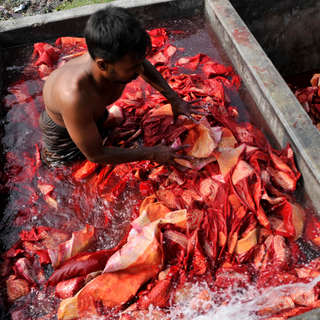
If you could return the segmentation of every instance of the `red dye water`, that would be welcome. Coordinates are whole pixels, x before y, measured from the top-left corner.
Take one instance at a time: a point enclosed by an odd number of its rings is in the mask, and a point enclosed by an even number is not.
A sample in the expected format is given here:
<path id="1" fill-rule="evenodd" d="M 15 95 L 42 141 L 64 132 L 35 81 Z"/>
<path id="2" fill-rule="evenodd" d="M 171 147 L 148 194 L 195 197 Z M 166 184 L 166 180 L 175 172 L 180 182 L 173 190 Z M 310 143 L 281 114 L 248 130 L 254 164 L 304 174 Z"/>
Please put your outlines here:
<path id="1" fill-rule="evenodd" d="M 39 75 L 38 68 L 27 66 L 34 50 L 33 45 L 20 48 L 12 48 L 3 52 L 3 74 L 2 81 L 10 87 L 2 93 L 4 100 L 3 125 L 2 136 L 3 156 L 13 151 L 19 150 L 17 162 L 28 166 L 28 162 L 23 153 L 32 151 L 35 156 L 36 149 L 35 144 L 42 148 L 42 138 L 37 124 L 39 115 L 43 109 L 42 90 L 44 81 L 40 79 L 43 73 Z M 2 252 L 10 248 L 18 238 L 17 234 L 20 230 L 22 225 L 25 230 L 35 225 L 62 227 L 68 228 L 66 224 L 80 224 L 69 228 L 76 231 L 83 226 L 85 222 L 75 218 L 75 213 L 72 194 L 79 184 L 69 180 L 74 168 L 58 170 L 52 174 L 59 176 L 62 172 L 61 182 L 55 188 L 59 197 L 58 201 L 63 203 L 63 211 L 52 215 L 49 211 L 46 215 L 40 201 L 34 201 L 32 216 L 24 210 L 30 210 L 28 203 L 30 199 L 30 195 L 27 190 L 22 193 L 7 186 L 10 193 L 10 203 L 3 209 L 4 225 L 11 225 L 15 216 L 14 227 L 10 226 L 10 231 L 4 227 L 1 237 L 3 248 Z M 227 65 L 232 65 L 229 59 L 219 42 L 206 23 L 204 17 L 200 15 L 176 20 L 167 20 L 147 25 L 148 29 L 156 28 L 159 24 L 169 30 L 176 30 L 180 32 L 170 35 L 176 47 L 185 49 L 184 53 L 179 56 L 193 56 L 200 52 L 209 56 L 220 63 Z M 237 106 L 239 122 L 247 121 L 260 126 L 259 121 L 262 117 L 250 116 L 247 110 L 249 104 L 253 104 L 244 87 L 236 93 L 230 92 L 229 97 L 231 101 L 230 105 Z M 119 237 L 115 237 L 113 229 L 109 227 L 111 239 L 106 236 L 106 242 L 112 247 L 123 237 L 120 231 Z M 21 90 L 29 97 L 25 102 L 22 95 L 20 103 L 14 95 L 15 90 Z M 120 229 L 127 225 L 130 218 L 121 217 L 122 224 Z M 86 210 L 87 199 L 78 205 Z M 4 159 L 1 163 L 9 162 L 6 167 L 6 172 L 10 166 L 10 161 Z M 41 163 L 41 170 L 46 170 L 45 166 Z M 28 114 L 31 105 L 33 114 Z M 97 220 L 97 227 L 102 221 Z M 97 215 L 91 219 L 99 219 Z M 54 44 L 55 40 L 47 43 Z M 7 202 L 4 196 L 3 203 Z M 188 73 L 188 69 L 183 71 Z M 23 172 L 19 174 L 23 177 Z M 20 199 L 18 203 L 15 199 Z"/>
<path id="2" fill-rule="evenodd" d="M 43 79 L 48 75 L 50 62 L 39 63 L 39 54 L 44 59 L 40 48 L 32 58 L 32 48 L 25 49 L 31 62 L 26 65 L 18 59 L 10 67 L 8 63 L 3 81 L 9 83 L 4 94 L 5 114 L 2 140 L 5 158 L 2 174 L 2 196 L 6 200 L 1 223 L 1 238 L 4 252 L 1 268 L 1 302 L 14 319 L 56 319 L 59 307 L 59 319 L 93 318 L 102 319 L 119 319 L 119 312 L 129 309 L 120 319 L 142 319 L 145 315 L 156 319 L 168 319 L 173 308 L 180 319 L 184 314 L 178 310 L 187 303 L 193 311 L 193 317 L 207 312 L 215 305 L 227 304 L 234 293 L 246 289 L 249 284 L 263 290 L 267 287 L 310 281 L 320 275 L 319 260 L 307 261 L 317 257 L 319 243 L 318 220 L 312 217 L 305 224 L 306 231 L 301 240 L 305 212 L 296 202 L 296 184 L 300 175 L 295 166 L 290 145 L 281 152 L 272 149 L 259 129 L 248 123 L 259 125 L 260 120 L 250 116 L 243 102 L 251 103 L 232 68 L 216 39 L 208 32 L 203 16 L 160 23 L 168 30 L 152 31 L 154 51 L 150 58 L 178 93 L 188 99 L 202 97 L 201 105 L 210 115 L 201 119 L 198 128 L 184 121 L 184 134 L 176 133 L 179 128 L 172 127 L 167 142 L 201 144 L 206 147 L 187 150 L 200 157 L 196 162 L 183 165 L 195 168 L 184 173 L 176 170 L 170 175 L 165 169 L 147 161 L 113 167 L 77 162 L 67 167 L 50 169 L 40 161 L 40 152 L 43 147 L 37 119 L 43 109 L 42 93 Z M 145 132 L 156 116 L 141 118 L 153 110 L 154 106 L 164 106 L 163 98 L 142 82 L 136 81 L 129 85 L 122 100 L 118 102 L 125 110 L 126 122 L 120 125 L 119 132 L 130 125 L 138 130 L 141 122 Z M 257 319 L 277 314 L 283 319 L 319 307 L 319 290 L 316 285 L 311 292 L 293 296 L 289 293 L 270 306 L 254 311 Z M 65 45 L 58 44 L 60 57 L 85 51 L 85 47 L 75 39 L 61 40 Z M 121 141 L 115 134 L 109 144 L 128 147 L 148 143 L 160 133 L 140 136 L 135 140 Z M 192 285 L 204 281 L 208 288 L 193 296 L 188 294 Z M 75 298 L 76 308 L 72 308 L 64 299 L 73 297 L 83 287 L 83 291 Z M 169 58 L 166 44 L 172 44 L 178 49 L 177 54 Z M 168 115 L 159 107 L 159 119 L 166 122 Z M 162 310 L 152 310 L 149 305 L 159 306 Z M 309 260 L 301 248 L 310 254 Z"/>

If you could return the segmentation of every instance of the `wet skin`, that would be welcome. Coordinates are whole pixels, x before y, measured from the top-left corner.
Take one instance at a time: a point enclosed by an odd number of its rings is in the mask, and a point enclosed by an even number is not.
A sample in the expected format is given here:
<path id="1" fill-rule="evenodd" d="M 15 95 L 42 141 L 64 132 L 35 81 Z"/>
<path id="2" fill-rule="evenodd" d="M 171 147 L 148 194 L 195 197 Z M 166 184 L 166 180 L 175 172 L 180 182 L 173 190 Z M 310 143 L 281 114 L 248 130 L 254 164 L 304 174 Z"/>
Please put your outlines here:
<path id="1" fill-rule="evenodd" d="M 157 146 L 133 149 L 115 148 L 109 148 L 103 147 L 103 143 L 95 122 L 103 116 L 106 106 L 113 104 L 121 95 L 127 83 L 140 76 L 168 99 L 171 104 L 175 120 L 181 113 L 192 119 L 191 113 L 202 114 L 196 108 L 179 97 L 169 86 L 160 74 L 149 61 L 143 58 L 137 60 L 130 54 L 126 54 L 121 60 L 114 63 L 107 63 L 101 58 L 92 59 L 88 53 L 82 56 L 72 60 L 54 71 L 45 82 L 43 93 L 45 107 L 51 119 L 61 126 L 66 127 L 72 139 L 88 160 L 96 163 L 113 164 L 145 160 L 152 160 L 169 168 L 170 165 L 180 167 L 174 160 L 174 158 L 190 159 L 190 157 L 178 155 L 176 152 L 188 146 L 173 148 L 167 147 L 163 143 Z"/>

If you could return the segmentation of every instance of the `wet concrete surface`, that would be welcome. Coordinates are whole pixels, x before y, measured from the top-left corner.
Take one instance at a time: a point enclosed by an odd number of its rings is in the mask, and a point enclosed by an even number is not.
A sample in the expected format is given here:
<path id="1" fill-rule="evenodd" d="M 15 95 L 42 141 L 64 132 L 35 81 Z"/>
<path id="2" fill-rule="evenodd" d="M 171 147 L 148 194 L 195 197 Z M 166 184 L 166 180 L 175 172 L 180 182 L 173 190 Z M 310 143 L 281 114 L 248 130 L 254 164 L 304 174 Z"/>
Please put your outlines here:
<path id="1" fill-rule="evenodd" d="M 63 11 L 28 17 L 2 22 L 0 22 L 0 50 L 8 47 L 33 43 L 63 36 L 76 36 L 81 35 L 84 29 L 86 22 L 92 13 L 101 8 L 115 4 L 111 2 L 112 3 L 91 5 Z M 126 8 L 137 16 L 140 20 L 145 22 L 163 19 L 169 19 L 182 16 L 195 14 L 203 12 L 203 0 L 118 0 L 116 5 Z"/>

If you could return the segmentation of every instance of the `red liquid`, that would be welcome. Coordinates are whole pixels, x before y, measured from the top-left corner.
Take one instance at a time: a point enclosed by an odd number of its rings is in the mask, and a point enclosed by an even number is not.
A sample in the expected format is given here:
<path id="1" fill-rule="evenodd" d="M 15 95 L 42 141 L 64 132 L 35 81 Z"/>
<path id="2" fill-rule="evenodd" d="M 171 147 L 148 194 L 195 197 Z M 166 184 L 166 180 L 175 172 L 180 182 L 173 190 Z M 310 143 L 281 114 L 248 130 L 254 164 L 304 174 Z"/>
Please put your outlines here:
<path id="1" fill-rule="evenodd" d="M 22 183 L 18 181 L 27 175 L 26 169 L 33 166 L 33 162 L 36 158 L 36 144 L 42 149 L 42 140 L 39 129 L 32 126 L 37 120 L 26 116 L 26 107 L 32 103 L 34 107 L 34 111 L 40 113 L 44 108 L 41 96 L 42 84 L 35 69 L 30 69 L 24 79 L 31 99 L 26 102 L 16 103 L 12 107 L 13 95 L 7 92 L 3 93 L 8 108 L 4 119 L 2 139 L 3 147 L 4 166 L 4 174 L 7 184 L 2 187 L 3 207 L 3 217 L 1 223 L 1 239 L 3 252 L 12 247 L 19 238 L 18 233 L 21 229 L 26 230 L 31 230 L 33 226 L 47 226 L 71 232 L 83 229 L 86 223 L 96 228 L 97 234 L 97 240 L 91 251 L 112 248 L 120 241 L 130 228 L 129 223 L 134 215 L 135 209 L 142 197 L 134 181 L 128 185 L 124 193 L 112 203 L 98 197 L 96 193 L 91 190 L 89 181 L 92 177 L 80 182 L 73 180 L 72 175 L 75 171 L 75 166 L 50 171 L 43 163 L 38 169 L 40 176 L 31 175 L 29 180 Z M 173 31 L 183 31 L 183 33 L 172 33 L 172 38 L 174 46 L 186 48 L 182 56 L 193 56 L 200 52 L 227 66 L 232 65 L 202 16 L 185 18 L 174 21 L 157 22 L 157 27 L 165 27 Z M 9 84 L 21 78 L 21 73 L 29 63 L 26 61 L 22 62 L 21 56 L 30 57 L 32 52 L 32 47 L 9 49 L 4 56 L 4 71 L 3 82 L 8 84 L 8 90 L 14 89 Z M 245 88 L 238 93 L 227 91 L 231 101 L 230 105 L 238 107 L 239 115 L 239 122 L 249 122 L 260 127 L 263 122 L 261 115 L 249 114 L 248 109 L 253 110 L 253 103 Z M 56 298 L 49 299 L 41 297 L 41 293 L 35 292 L 29 303 L 29 307 L 26 312 L 34 319 L 47 313 L 54 312 L 58 306 L 59 302 Z M 57 207 L 48 204 L 38 188 L 39 181 L 54 185 L 53 198 Z M 22 167 L 13 167 L 7 158 L 11 152 L 18 156 Z M 302 188 L 296 193 L 301 203 L 305 206 L 306 199 Z M 274 141 L 272 135 L 265 126 L 269 140 Z M 156 27 L 150 24 L 148 30 Z M 11 68 L 8 60 L 12 61 Z"/>

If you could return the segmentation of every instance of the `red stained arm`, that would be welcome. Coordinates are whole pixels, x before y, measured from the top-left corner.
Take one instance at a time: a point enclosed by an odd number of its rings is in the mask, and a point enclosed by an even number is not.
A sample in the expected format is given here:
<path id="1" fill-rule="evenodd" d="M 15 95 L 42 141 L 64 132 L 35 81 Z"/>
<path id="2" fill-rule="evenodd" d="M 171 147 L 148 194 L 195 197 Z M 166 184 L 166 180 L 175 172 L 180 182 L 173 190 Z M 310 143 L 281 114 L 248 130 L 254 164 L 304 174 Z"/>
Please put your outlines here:
<path id="1" fill-rule="evenodd" d="M 174 120 L 175 122 L 179 115 L 185 115 L 189 118 L 195 122 L 197 121 L 190 115 L 193 114 L 206 115 L 206 113 L 196 110 L 198 107 L 190 105 L 193 102 L 188 102 L 184 100 L 170 87 L 166 81 L 153 65 L 146 59 L 143 63 L 144 71 L 140 76 L 148 83 L 163 95 L 170 103 L 172 107 L 172 111 L 174 116 Z"/>
<path id="2" fill-rule="evenodd" d="M 163 165 L 176 165 L 175 158 L 182 157 L 181 155 L 177 155 L 176 152 L 184 148 L 184 147 L 171 148 L 161 144 L 151 147 L 143 147 L 135 149 L 104 147 L 102 139 L 95 123 L 92 111 L 88 106 L 91 103 L 82 97 L 77 97 L 66 103 L 62 112 L 62 116 L 66 127 L 72 139 L 81 151 L 90 162 L 104 164 L 117 164 L 124 163 L 147 160 L 151 160 Z"/>

